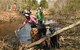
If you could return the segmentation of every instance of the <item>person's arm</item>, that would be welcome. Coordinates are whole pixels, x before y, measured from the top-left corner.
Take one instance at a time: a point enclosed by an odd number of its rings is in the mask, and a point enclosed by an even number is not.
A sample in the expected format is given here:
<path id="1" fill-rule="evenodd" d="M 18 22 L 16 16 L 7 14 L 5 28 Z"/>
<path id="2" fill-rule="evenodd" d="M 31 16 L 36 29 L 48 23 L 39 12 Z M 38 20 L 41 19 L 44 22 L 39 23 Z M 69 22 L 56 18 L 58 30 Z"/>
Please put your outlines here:
<path id="1" fill-rule="evenodd" d="M 25 26 L 26 22 L 26 20 L 25 20 L 22 25 L 21 25 L 19 29 L 21 29 Z"/>
<path id="2" fill-rule="evenodd" d="M 15 29 L 15 34 L 18 30 L 19 31 L 25 26 L 26 22 L 25 20 L 21 26 L 19 26 L 19 27 L 16 31 Z"/>
<path id="3" fill-rule="evenodd" d="M 33 15 L 31 16 L 32 22 L 33 20 L 36 24 L 37 22 L 37 17 Z"/>

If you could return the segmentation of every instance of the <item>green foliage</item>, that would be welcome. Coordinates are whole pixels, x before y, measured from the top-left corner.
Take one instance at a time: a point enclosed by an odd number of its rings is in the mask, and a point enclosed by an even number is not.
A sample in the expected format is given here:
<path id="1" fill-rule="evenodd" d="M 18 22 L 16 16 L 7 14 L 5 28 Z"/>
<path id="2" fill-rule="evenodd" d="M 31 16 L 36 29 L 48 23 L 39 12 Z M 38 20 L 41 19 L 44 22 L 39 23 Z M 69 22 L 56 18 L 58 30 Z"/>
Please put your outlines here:
<path id="1" fill-rule="evenodd" d="M 28 8 L 28 5 L 31 9 L 32 7 L 32 1 L 31 0 L 27 0 L 29 1 L 26 3 Z"/>
<path id="2" fill-rule="evenodd" d="M 40 6 L 44 8 L 48 8 L 48 2 L 45 0 L 41 0 L 40 5 Z"/>
<path id="3" fill-rule="evenodd" d="M 31 9 L 35 9 L 40 6 L 44 8 L 48 8 L 48 4 L 46 0 L 41 0 L 40 5 L 38 4 L 37 0 L 8 0 L 4 1 L 6 0 L 1 0 L 0 3 L 1 6 L 0 7 L 3 9 L 7 9 L 8 4 L 10 8 L 12 4 L 15 3 L 16 3 L 17 6 L 17 10 L 21 11 L 23 9 L 27 9 L 28 5 Z M 5 4 L 4 5 L 4 3 L 5 3 Z M 9 3 L 10 3 L 10 4 L 9 5 Z"/>
<path id="4" fill-rule="evenodd" d="M 21 4 L 17 4 L 17 10 L 20 11 L 21 11 L 22 8 Z"/>
<path id="5" fill-rule="evenodd" d="M 38 6 L 38 2 L 36 0 L 32 0 L 32 6 L 31 4 L 32 8 L 32 9 L 36 9 Z"/>
<path id="6" fill-rule="evenodd" d="M 32 9 L 36 9 L 38 6 L 38 2 L 35 0 L 28 0 L 25 4 L 26 8 L 29 7 Z"/>
<path id="7" fill-rule="evenodd" d="M 21 0 L 23 1 L 19 4 L 18 2 L 17 6 L 18 4 L 18 9 L 19 11 L 23 9 L 27 9 L 29 7 L 32 9 L 36 9 L 38 6 L 38 2 L 35 0 Z"/>

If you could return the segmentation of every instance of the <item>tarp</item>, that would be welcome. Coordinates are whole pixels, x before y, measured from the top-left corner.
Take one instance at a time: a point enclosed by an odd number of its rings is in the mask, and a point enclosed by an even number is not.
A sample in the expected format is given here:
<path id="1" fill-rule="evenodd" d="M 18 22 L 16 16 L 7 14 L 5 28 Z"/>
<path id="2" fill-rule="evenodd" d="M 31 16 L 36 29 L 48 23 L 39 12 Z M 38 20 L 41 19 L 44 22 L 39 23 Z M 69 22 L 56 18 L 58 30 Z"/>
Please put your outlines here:
<path id="1" fill-rule="evenodd" d="M 19 39 L 21 44 L 25 44 L 29 42 L 30 42 L 31 38 L 30 34 L 31 28 L 31 26 L 27 23 L 21 30 L 17 31 L 17 33 L 16 34 Z"/>
<path id="2" fill-rule="evenodd" d="M 56 21 L 54 20 L 50 20 L 46 19 L 44 24 L 46 25 L 54 23 L 56 23 Z"/>

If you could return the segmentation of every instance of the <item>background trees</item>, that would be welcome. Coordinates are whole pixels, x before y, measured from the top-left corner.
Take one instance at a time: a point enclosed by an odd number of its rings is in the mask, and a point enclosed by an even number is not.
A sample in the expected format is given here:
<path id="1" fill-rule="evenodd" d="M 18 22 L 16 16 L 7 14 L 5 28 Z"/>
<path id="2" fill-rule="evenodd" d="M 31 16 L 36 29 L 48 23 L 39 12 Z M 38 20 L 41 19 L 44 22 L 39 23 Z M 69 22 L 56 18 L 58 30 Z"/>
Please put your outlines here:
<path id="1" fill-rule="evenodd" d="M 44 8 L 48 8 L 48 2 L 45 0 L 41 0 L 40 5 L 40 6 Z"/>
<path id="2" fill-rule="evenodd" d="M 30 7 L 31 9 L 35 9 L 40 6 L 44 8 L 48 8 L 48 4 L 46 0 L 41 0 L 40 5 L 37 0 L 0 0 L 0 9 L 3 10 L 8 11 L 12 11 L 14 5 L 14 3 L 16 8 L 15 9 L 19 11 L 21 11 L 23 9 L 27 9 L 27 7 Z"/>

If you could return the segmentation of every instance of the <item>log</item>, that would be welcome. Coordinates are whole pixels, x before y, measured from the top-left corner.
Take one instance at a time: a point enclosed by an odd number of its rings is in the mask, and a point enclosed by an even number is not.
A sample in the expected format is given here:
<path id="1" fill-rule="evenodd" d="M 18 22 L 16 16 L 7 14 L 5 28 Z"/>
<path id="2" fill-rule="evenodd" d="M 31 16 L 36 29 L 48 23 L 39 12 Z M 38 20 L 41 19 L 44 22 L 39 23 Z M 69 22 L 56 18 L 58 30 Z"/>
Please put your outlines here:
<path id="1" fill-rule="evenodd" d="M 80 21 L 77 22 L 72 24 L 59 30 L 54 33 L 51 35 L 46 36 L 37 41 L 32 43 L 27 46 L 24 47 L 29 48 L 42 43 L 43 42 L 48 38 L 52 37 L 58 34 L 62 33 L 62 32 L 72 28 L 80 24 Z"/>
<path id="2" fill-rule="evenodd" d="M 42 38 L 39 40 L 28 45 L 29 46 L 26 45 L 27 48 L 29 48 L 42 43 L 43 42 L 47 39 L 47 35 L 46 37 Z"/>
<path id="3" fill-rule="evenodd" d="M 52 37 L 63 32 L 64 31 L 72 28 L 80 24 L 80 21 L 77 22 L 72 24 L 59 30 L 57 31 L 52 35 L 49 37 Z"/>

